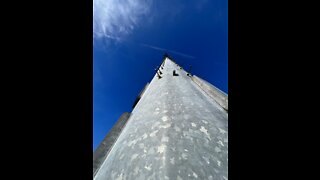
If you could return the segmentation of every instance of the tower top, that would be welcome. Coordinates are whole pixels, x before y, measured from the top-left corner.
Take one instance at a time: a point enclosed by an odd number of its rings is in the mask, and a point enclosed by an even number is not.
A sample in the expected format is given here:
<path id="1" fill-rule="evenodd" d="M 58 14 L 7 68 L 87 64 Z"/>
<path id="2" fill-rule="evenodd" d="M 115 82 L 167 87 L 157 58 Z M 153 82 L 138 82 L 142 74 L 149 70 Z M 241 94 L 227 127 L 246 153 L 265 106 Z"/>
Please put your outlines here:
<path id="1" fill-rule="evenodd" d="M 163 56 L 164 59 L 167 58 L 171 59 L 167 52 L 165 52 Z"/>

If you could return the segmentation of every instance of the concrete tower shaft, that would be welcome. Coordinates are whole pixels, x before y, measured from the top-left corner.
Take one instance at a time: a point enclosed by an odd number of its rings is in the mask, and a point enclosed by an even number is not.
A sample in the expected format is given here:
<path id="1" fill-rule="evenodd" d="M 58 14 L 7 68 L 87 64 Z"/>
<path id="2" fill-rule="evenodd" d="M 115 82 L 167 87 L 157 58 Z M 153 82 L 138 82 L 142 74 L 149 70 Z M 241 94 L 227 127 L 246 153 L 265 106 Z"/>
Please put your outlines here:
<path id="1" fill-rule="evenodd" d="M 227 95 L 221 92 L 213 86 L 197 77 L 190 75 L 182 68 L 166 56 L 159 69 L 161 72 L 156 73 L 149 85 L 147 85 L 140 95 L 129 118 L 117 139 L 94 175 L 94 180 L 119 179 L 175 179 L 228 179 L 228 116 Z"/>

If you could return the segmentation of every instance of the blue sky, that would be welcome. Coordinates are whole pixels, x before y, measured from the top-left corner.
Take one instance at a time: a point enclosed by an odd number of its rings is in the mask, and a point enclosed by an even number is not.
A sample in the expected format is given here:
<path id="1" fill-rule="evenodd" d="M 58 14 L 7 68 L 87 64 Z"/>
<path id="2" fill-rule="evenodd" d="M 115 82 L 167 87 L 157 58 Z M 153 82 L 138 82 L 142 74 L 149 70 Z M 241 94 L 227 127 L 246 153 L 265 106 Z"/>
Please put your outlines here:
<path id="1" fill-rule="evenodd" d="M 228 1 L 222 0 L 164 0 L 160 1 L 150 0 L 94 0 L 93 29 L 94 34 L 93 41 L 93 103 L 93 150 L 96 148 L 123 112 L 131 112 L 133 102 L 146 83 L 150 81 L 155 73 L 154 69 L 161 63 L 164 52 L 168 52 L 168 54 L 174 58 L 177 63 L 187 69 L 192 65 L 192 73 L 204 79 L 228 94 Z"/>

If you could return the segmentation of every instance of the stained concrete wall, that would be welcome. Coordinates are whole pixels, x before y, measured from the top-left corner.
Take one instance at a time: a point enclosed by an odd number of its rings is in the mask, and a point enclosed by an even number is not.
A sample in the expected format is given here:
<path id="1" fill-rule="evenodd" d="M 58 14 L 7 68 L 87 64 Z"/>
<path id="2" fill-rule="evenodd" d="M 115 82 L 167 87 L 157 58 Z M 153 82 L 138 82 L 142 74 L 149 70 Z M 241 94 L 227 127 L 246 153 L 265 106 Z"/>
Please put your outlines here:
<path id="1" fill-rule="evenodd" d="M 93 174 L 94 176 L 100 166 L 107 156 L 109 151 L 119 136 L 122 130 L 130 116 L 130 113 L 126 112 L 124 113 L 123 113 L 109 132 L 100 144 L 93 154 Z"/>
<path id="2" fill-rule="evenodd" d="M 156 74 L 136 105 L 131 114 L 130 118 L 119 137 L 116 141 L 94 178 L 96 180 L 100 180 L 113 179 L 117 180 L 124 179 L 144 180 L 149 179 L 172 179 L 176 180 L 189 179 L 228 179 L 228 116 L 227 112 L 188 76 L 186 72 L 169 59 L 165 59 L 160 80 Z M 173 77 L 173 69 L 178 75 Z"/>

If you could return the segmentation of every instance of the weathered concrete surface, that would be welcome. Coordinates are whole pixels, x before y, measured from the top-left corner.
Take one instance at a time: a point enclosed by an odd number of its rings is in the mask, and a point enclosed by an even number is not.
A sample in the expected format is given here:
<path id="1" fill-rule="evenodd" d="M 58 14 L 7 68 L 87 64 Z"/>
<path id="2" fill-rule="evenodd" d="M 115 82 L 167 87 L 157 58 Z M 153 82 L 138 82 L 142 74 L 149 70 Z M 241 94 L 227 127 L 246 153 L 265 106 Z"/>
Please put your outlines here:
<path id="1" fill-rule="evenodd" d="M 109 179 L 113 180 L 128 179 L 138 180 L 157 179 L 172 179 L 176 180 L 189 179 L 207 179 L 212 180 L 219 179 L 223 180 L 228 178 L 228 115 L 226 111 L 194 82 L 191 79 L 184 70 L 180 68 L 170 60 L 166 58 L 162 74 L 162 78 L 158 79 L 156 75 L 150 83 L 140 100 L 136 105 L 132 112 L 130 119 L 104 161 L 94 178 L 96 180 L 104 180 Z M 173 76 L 173 70 L 175 69 L 178 76 Z"/>
<path id="2" fill-rule="evenodd" d="M 106 157 L 107 156 L 110 149 L 115 142 L 119 136 L 122 130 L 130 116 L 130 113 L 126 112 L 124 113 L 123 113 L 109 132 L 100 144 L 93 154 L 93 172 L 94 176 L 95 174 Z"/>
<path id="3" fill-rule="evenodd" d="M 192 80 L 204 91 L 212 98 L 221 106 L 226 110 L 228 111 L 228 96 L 223 92 L 211 84 L 204 80 L 194 75 L 193 77 L 192 75 Z"/>

